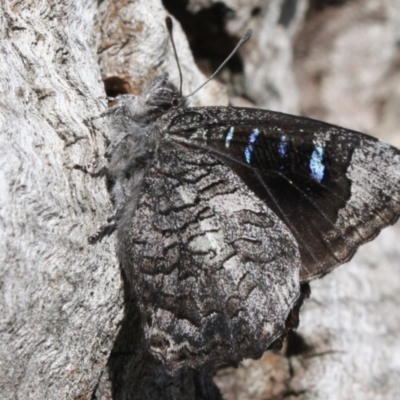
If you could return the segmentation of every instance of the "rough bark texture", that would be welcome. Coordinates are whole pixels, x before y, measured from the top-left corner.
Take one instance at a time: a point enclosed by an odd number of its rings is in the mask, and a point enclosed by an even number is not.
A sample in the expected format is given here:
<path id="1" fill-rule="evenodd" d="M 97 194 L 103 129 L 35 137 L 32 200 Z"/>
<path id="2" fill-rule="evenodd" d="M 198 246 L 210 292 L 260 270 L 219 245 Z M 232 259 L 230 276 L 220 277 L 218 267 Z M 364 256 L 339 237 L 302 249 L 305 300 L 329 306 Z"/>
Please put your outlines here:
<path id="1" fill-rule="evenodd" d="M 170 379 L 159 364 L 145 357 L 134 301 L 124 300 L 113 235 L 94 247 L 87 244 L 87 239 L 112 211 L 104 180 L 73 169 L 75 164 L 101 163 L 108 129 L 102 120 L 89 120 L 106 108 L 103 78 L 107 94 L 137 93 L 155 77 L 167 70 L 177 84 L 178 75 L 164 23 L 167 14 L 161 1 L 82 1 L 7 1 L 0 3 L 0 189 L 1 246 L 0 355 L 0 397 L 6 399 L 134 399 L 141 389 L 143 398 L 211 399 L 220 397 L 212 381 L 212 371 L 185 371 Z M 311 1 L 312 9 L 307 13 L 307 0 L 239 1 L 163 1 L 181 23 L 192 45 L 190 49 L 178 22 L 174 33 L 184 77 L 184 94 L 198 87 L 204 78 L 193 61 L 192 51 L 202 71 L 209 73 L 248 27 L 253 29 L 254 37 L 222 73 L 232 104 L 245 105 L 250 101 L 262 107 L 293 113 L 298 112 L 380 136 L 398 146 L 400 84 L 398 39 L 400 35 L 399 0 Z M 352 262 L 313 284 L 311 299 L 306 302 L 297 334 L 291 335 L 282 352 L 267 352 L 261 360 L 244 362 L 239 368 L 219 371 L 215 380 L 225 399 L 339 399 L 396 399 L 400 377 L 399 330 L 400 332 L 399 225 L 385 230 L 374 242 L 363 247 Z M 192 105 L 228 105 L 225 86 L 213 81 L 192 98 Z M 164 385 L 163 393 L 155 392 L 158 383 Z"/>
<path id="2" fill-rule="evenodd" d="M 168 34 L 165 25 L 165 18 L 168 14 L 160 0 L 117 1 L 105 0 L 99 5 L 97 29 L 99 33 L 98 51 L 99 55 L 99 63 L 106 90 L 110 95 L 124 93 L 138 94 L 157 77 L 163 73 L 168 72 L 172 81 L 179 85 L 179 76 Z M 180 25 L 176 23 L 174 27 L 174 37 L 184 78 L 183 93 L 187 94 L 197 88 L 204 82 L 205 78 L 197 68 L 185 37 Z M 191 98 L 192 105 L 225 105 L 229 102 L 225 89 L 220 83 L 213 81 L 197 94 L 195 98 Z"/>
<path id="3" fill-rule="evenodd" d="M 96 229 L 98 219 L 105 219 L 111 208 L 104 181 L 92 178 L 75 169 L 74 164 L 87 164 L 94 153 L 104 153 L 103 128 L 93 128 L 90 118 L 105 109 L 104 94 L 95 52 L 93 20 L 96 10 L 96 1 L 36 1 L 32 2 L 8 1 L 0 4 L 0 65 L 1 99 L 0 103 L 1 125 L 0 143 L 1 183 L 0 229 L 1 279 L 0 328 L 1 357 L 0 398 L 5 399 L 89 399 L 104 369 L 123 314 L 123 300 L 119 268 L 115 255 L 113 238 L 106 240 L 101 247 L 90 247 L 87 242 L 87 236 Z"/>

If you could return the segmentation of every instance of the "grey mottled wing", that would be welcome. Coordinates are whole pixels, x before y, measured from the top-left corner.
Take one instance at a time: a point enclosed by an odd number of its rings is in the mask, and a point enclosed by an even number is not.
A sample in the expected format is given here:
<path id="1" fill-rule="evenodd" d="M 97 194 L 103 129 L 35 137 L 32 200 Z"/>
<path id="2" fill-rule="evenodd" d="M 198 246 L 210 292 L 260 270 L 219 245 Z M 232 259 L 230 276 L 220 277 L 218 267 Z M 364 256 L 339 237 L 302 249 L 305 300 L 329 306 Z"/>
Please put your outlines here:
<path id="1" fill-rule="evenodd" d="M 373 239 L 381 229 L 395 222 L 400 216 L 400 150 L 364 134 L 310 119 L 264 110 L 227 107 L 203 107 L 171 111 L 163 117 L 161 124 L 164 130 L 168 132 L 173 140 L 184 141 L 189 148 L 205 149 L 226 164 L 245 182 L 248 188 L 272 210 L 291 231 L 299 246 L 302 261 L 301 280 L 306 281 L 320 277 L 351 258 L 359 245 Z"/>
<path id="2" fill-rule="evenodd" d="M 127 277 L 132 284 L 140 309 L 145 336 L 151 352 L 172 371 L 185 366 L 198 368 L 209 363 L 236 363 L 245 357 L 259 357 L 272 342 L 283 333 L 286 317 L 299 295 L 300 257 L 296 242 L 288 229 L 262 201 L 256 197 L 236 175 L 219 160 L 200 150 L 190 150 L 176 143 L 165 141 L 159 146 L 157 161 L 148 170 L 143 183 L 138 203 L 132 219 L 118 230 L 120 258 Z"/>

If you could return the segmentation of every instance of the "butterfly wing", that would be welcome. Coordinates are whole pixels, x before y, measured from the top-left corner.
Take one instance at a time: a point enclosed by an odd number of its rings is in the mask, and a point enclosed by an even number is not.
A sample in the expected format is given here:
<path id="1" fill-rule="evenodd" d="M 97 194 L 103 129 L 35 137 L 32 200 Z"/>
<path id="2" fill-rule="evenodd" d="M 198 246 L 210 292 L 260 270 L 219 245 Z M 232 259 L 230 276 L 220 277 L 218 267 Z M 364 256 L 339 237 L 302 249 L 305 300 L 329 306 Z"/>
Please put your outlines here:
<path id="1" fill-rule="evenodd" d="M 374 238 L 382 228 L 394 223 L 400 215 L 400 150 L 367 135 L 310 119 L 265 110 L 225 107 L 203 107 L 175 110 L 163 117 L 162 126 L 172 139 L 183 143 L 189 149 L 205 149 L 232 169 L 246 184 L 281 220 L 291 231 L 299 245 L 302 261 L 301 280 L 306 281 L 323 276 L 337 266 L 349 260 L 360 245 Z"/>
<path id="2" fill-rule="evenodd" d="M 199 149 L 188 149 L 177 143 L 165 141 L 159 147 L 156 160 L 147 172 L 142 183 L 140 196 L 132 218 L 123 219 L 118 229 L 119 258 L 126 275 L 133 288 L 140 310 L 146 341 L 152 354 L 161 360 L 172 371 L 185 367 L 198 368 L 209 363 L 237 363 L 244 357 L 258 357 L 284 332 L 286 319 L 299 295 L 300 256 L 295 240 L 287 228 L 264 203 L 251 193 L 243 182 L 223 162 Z"/>

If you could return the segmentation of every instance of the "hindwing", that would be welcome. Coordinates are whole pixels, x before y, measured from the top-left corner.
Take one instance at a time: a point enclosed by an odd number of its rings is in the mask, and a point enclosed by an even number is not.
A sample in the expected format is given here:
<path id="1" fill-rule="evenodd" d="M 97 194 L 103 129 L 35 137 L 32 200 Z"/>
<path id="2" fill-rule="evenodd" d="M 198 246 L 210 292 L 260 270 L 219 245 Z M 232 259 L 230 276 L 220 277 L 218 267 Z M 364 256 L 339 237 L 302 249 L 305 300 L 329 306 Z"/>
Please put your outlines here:
<path id="1" fill-rule="evenodd" d="M 207 364 L 237 364 L 243 357 L 260 357 L 263 351 L 284 332 L 286 319 L 299 295 L 300 256 L 296 242 L 291 233 L 264 201 L 253 195 L 239 176 L 217 157 L 202 149 L 189 148 L 185 145 L 166 140 L 160 144 L 154 163 L 149 168 L 143 181 L 137 206 L 129 223 L 118 228 L 118 241 L 120 260 L 137 299 L 140 310 L 146 340 L 151 352 L 173 371 L 185 366 L 197 368 Z"/>

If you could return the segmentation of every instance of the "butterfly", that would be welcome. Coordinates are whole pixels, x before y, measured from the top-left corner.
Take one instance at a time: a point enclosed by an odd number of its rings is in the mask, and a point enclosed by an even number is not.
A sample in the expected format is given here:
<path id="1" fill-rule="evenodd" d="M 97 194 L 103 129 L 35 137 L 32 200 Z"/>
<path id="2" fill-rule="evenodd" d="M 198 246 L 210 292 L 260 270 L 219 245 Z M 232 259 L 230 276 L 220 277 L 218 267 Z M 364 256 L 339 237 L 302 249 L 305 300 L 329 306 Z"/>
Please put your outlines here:
<path id="1" fill-rule="evenodd" d="M 245 357 L 257 358 L 286 332 L 291 313 L 308 296 L 303 284 L 321 277 L 350 259 L 360 245 L 372 239 L 385 227 L 394 223 L 400 216 L 400 150 L 367 135 L 311 119 L 260 109 L 228 107 L 188 107 L 181 93 L 164 74 L 154 81 L 141 96 L 125 95 L 116 98 L 116 104 L 104 113 L 110 121 L 111 141 L 106 153 L 109 160 L 107 174 L 116 211 L 113 219 L 90 239 L 94 243 L 117 228 L 117 251 L 122 268 L 139 308 L 147 349 L 172 372 L 184 367 L 201 368 L 207 365 L 236 364 Z"/>

